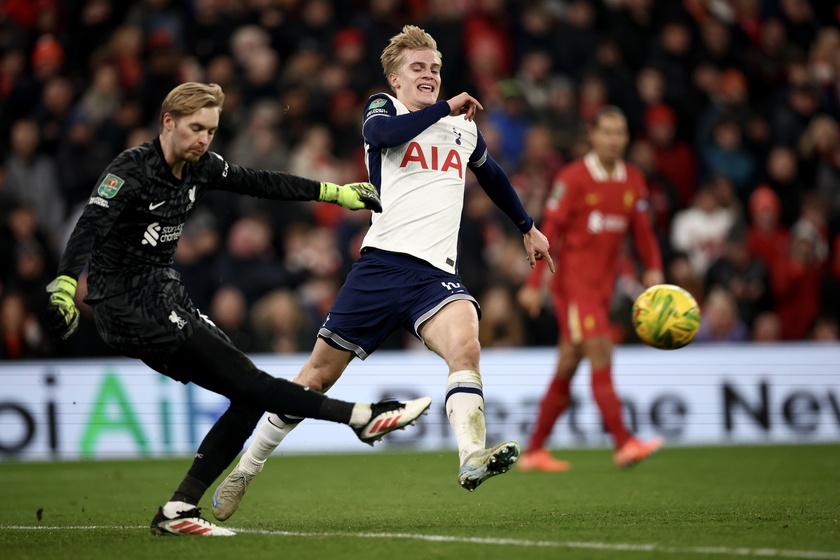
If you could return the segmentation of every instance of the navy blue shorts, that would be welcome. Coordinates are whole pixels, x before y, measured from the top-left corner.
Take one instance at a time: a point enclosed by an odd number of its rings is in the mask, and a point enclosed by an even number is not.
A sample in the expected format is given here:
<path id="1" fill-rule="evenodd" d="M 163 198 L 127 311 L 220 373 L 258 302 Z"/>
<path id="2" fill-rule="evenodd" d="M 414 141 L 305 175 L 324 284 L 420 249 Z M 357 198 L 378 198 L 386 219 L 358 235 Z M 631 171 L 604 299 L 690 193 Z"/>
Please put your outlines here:
<path id="1" fill-rule="evenodd" d="M 388 336 L 401 326 L 422 340 L 418 332 L 420 326 L 450 302 L 463 299 L 473 302 L 480 317 L 480 310 L 477 302 L 462 283 L 460 276 L 447 273 L 422 260 L 405 254 L 367 248 L 354 265 L 318 333 L 326 342 L 335 347 L 352 351 L 363 360 L 380 346 Z"/>

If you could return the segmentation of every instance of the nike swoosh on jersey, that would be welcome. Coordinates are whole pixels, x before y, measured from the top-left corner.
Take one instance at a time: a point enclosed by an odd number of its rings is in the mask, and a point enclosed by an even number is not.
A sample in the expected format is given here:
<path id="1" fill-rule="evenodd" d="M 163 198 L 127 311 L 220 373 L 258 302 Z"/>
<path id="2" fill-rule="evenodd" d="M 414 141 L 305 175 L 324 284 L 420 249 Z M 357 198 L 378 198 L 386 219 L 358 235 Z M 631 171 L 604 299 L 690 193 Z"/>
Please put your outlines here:
<path id="1" fill-rule="evenodd" d="M 167 202 L 165 201 L 161 201 L 163 202 L 155 203 L 150 203 L 149 206 L 149 210 L 153 210 L 161 206 Z"/>

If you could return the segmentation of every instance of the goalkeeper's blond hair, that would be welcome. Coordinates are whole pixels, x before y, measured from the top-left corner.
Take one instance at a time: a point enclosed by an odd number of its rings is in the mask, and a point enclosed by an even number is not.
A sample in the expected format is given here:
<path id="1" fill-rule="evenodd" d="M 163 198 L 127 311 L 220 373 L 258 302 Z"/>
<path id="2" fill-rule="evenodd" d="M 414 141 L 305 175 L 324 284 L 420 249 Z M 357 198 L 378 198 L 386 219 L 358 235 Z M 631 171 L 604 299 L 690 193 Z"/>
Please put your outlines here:
<path id="1" fill-rule="evenodd" d="M 166 97 L 161 105 L 160 119 L 161 125 L 166 112 L 176 118 L 191 115 L 206 107 L 216 108 L 221 112 L 225 97 L 220 85 L 192 82 L 186 82 L 174 88 Z"/>
<path id="2" fill-rule="evenodd" d="M 407 51 L 427 49 L 433 51 L 438 60 L 442 60 L 442 55 L 437 49 L 437 45 L 435 39 L 429 34 L 419 27 L 411 25 L 405 25 L 400 33 L 391 38 L 389 44 L 383 51 L 380 58 L 385 77 L 387 77 L 392 74 L 397 74 Z"/>

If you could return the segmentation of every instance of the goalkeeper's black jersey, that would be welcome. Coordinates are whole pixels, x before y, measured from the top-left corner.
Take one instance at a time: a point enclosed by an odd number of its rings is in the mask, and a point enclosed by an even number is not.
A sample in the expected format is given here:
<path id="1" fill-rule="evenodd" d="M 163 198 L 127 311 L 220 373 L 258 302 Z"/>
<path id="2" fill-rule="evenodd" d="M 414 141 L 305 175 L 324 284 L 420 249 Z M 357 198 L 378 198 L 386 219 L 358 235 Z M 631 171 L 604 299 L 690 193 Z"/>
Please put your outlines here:
<path id="1" fill-rule="evenodd" d="M 91 303 L 126 292 L 142 285 L 168 278 L 176 278 L 178 274 L 169 267 L 184 225 L 205 192 L 214 189 L 280 200 L 316 200 L 320 186 L 318 182 L 278 172 L 255 170 L 231 164 L 213 152 L 206 153 L 194 164 L 188 163 L 184 166 L 181 179 L 175 178 L 164 158 L 159 139 L 127 150 L 114 159 L 101 176 L 70 238 L 59 266 L 59 274 L 77 278 L 89 260 L 88 294 L 86 301 Z"/>

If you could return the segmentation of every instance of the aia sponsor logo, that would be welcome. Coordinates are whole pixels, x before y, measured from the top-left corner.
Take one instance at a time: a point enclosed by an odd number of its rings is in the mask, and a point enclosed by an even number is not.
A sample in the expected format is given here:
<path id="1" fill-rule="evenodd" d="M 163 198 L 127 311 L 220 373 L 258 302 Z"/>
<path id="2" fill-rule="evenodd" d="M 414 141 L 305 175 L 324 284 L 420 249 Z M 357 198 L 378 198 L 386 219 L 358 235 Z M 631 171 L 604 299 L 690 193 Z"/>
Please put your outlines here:
<path id="1" fill-rule="evenodd" d="M 432 170 L 444 172 L 455 170 L 459 178 L 463 178 L 463 164 L 459 152 L 454 149 L 450 149 L 448 153 L 443 155 L 437 146 L 431 146 L 426 153 L 420 144 L 416 142 L 410 142 L 406 151 L 400 164 L 400 168 L 405 168 L 411 163 L 417 164 L 424 170 Z"/>

